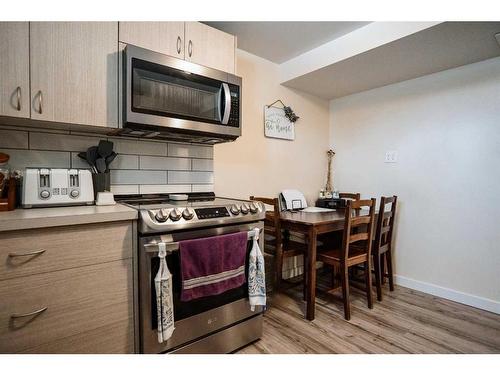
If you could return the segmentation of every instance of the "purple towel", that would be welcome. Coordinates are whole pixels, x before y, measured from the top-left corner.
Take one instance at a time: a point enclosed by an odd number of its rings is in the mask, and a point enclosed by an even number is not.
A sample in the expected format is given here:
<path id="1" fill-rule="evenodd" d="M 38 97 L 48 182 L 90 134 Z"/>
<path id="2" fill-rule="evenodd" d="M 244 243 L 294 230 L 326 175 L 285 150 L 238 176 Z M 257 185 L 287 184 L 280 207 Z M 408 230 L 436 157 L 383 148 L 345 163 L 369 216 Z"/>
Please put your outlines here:
<path id="1" fill-rule="evenodd" d="M 236 288 L 244 284 L 245 280 L 245 264 L 247 245 L 247 232 L 238 232 L 238 233 L 223 235 L 200 239 L 180 241 L 180 258 L 182 281 L 181 301 L 189 301 L 196 298 L 219 294 L 231 289 Z"/>

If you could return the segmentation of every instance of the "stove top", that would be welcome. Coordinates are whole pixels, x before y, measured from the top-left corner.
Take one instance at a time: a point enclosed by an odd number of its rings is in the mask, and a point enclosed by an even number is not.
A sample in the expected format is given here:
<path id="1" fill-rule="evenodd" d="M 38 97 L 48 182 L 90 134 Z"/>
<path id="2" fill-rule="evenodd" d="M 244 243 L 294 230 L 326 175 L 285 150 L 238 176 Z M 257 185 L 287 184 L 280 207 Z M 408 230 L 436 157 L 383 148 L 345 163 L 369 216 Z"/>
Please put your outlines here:
<path id="1" fill-rule="evenodd" d="M 188 193 L 188 200 L 182 201 L 169 200 L 168 194 L 115 196 L 115 200 L 138 210 L 140 219 L 139 228 L 140 233 L 166 233 L 174 231 L 241 223 L 246 223 L 265 219 L 265 206 L 260 202 L 217 197 L 212 193 Z"/>

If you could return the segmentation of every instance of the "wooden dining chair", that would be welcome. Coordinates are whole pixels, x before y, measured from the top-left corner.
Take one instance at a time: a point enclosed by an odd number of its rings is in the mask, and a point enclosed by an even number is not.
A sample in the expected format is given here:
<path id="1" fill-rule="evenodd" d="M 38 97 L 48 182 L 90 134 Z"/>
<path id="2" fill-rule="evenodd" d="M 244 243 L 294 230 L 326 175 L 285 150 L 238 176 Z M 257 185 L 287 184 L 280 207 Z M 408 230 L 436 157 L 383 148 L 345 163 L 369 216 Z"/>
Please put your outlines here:
<path id="1" fill-rule="evenodd" d="M 317 260 L 334 267 L 340 269 L 341 286 L 344 308 L 345 319 L 350 320 L 351 315 L 350 311 L 349 292 L 349 279 L 348 274 L 349 268 L 363 263 L 366 271 L 371 269 L 371 254 L 375 208 L 376 200 L 373 198 L 369 200 L 361 200 L 347 201 L 347 205 L 345 211 L 345 218 L 342 243 L 340 248 L 332 249 L 318 252 Z M 373 307 L 371 288 L 372 281 L 371 276 L 371 272 L 365 272 L 365 276 L 367 299 L 369 308 Z M 368 207 L 369 209 L 368 215 L 362 215 L 355 210 Z M 339 288 L 336 288 L 329 291 L 330 294 Z M 356 230 L 355 234 L 352 230 Z"/>
<path id="2" fill-rule="evenodd" d="M 272 211 L 266 211 L 266 215 L 264 224 L 265 246 L 268 245 L 275 249 L 275 274 L 274 272 L 276 290 L 280 290 L 279 289 L 283 280 L 283 265 L 284 259 L 300 255 L 303 255 L 304 259 L 304 271 L 303 276 L 304 292 L 304 298 L 305 300 L 306 288 L 306 267 L 307 245 L 298 241 L 294 241 L 287 236 L 283 235 L 280 222 L 280 211 L 278 198 L 270 198 L 250 196 L 250 200 L 254 200 L 259 201 L 267 205 L 272 206 Z M 270 235 L 272 239 L 266 239 L 266 235 Z"/>
<path id="3" fill-rule="evenodd" d="M 377 299 L 382 302 L 382 285 L 384 282 L 386 275 L 388 278 L 390 291 L 394 290 L 392 256 L 392 239 L 396 212 L 397 196 L 387 197 L 382 196 L 381 199 L 378 214 L 372 254 L 375 272 Z M 385 273 L 385 262 L 387 265 L 387 276 Z M 387 205 L 391 205 L 389 210 L 385 210 Z"/>

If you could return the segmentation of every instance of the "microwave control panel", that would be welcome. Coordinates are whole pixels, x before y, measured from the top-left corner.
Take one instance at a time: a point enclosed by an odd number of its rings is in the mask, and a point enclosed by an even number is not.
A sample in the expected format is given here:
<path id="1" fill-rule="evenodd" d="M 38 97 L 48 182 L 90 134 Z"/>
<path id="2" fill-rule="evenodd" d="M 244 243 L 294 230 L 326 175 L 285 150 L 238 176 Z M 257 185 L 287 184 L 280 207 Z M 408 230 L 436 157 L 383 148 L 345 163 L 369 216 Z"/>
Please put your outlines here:
<path id="1" fill-rule="evenodd" d="M 229 84 L 231 99 L 231 107 L 229 120 L 227 125 L 230 126 L 239 127 L 240 109 L 239 110 L 240 100 L 240 89 L 239 87 L 235 85 Z"/>

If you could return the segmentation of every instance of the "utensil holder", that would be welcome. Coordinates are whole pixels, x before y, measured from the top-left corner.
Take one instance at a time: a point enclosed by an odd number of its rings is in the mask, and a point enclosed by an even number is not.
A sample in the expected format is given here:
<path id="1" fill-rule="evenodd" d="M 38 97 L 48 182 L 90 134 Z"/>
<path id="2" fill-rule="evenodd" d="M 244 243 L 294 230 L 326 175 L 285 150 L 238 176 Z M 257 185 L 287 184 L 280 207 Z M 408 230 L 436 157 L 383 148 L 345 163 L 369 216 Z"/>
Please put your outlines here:
<path id="1" fill-rule="evenodd" d="M 104 173 L 93 173 L 92 176 L 94 192 L 94 197 L 97 198 L 97 193 L 100 192 L 110 191 L 110 175 L 109 171 Z"/>

